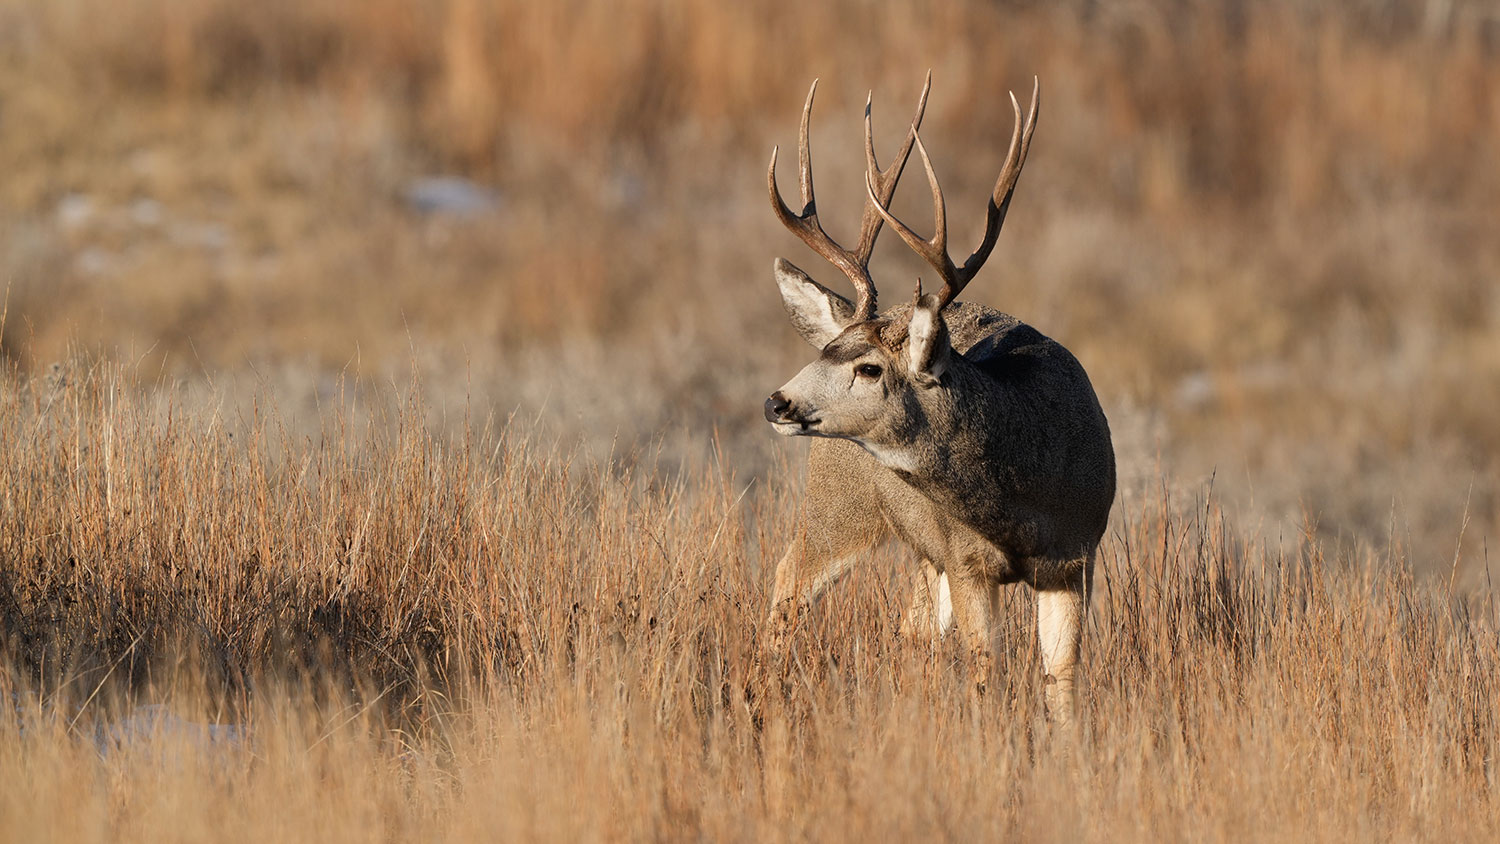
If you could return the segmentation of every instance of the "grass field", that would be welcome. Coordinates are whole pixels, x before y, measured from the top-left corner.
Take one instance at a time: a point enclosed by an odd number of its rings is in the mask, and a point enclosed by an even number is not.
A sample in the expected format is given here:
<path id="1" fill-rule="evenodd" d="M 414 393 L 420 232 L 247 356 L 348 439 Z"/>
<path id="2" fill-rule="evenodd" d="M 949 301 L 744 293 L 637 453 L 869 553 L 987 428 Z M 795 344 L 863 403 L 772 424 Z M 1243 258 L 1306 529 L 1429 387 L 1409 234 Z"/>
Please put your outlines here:
<path id="1" fill-rule="evenodd" d="M 1500 524 L 1500 157 L 1500 16 L 1485 2 L 1082 3 L 798 4 L 280 0 L 0 0 L 0 795 L 0 840 L 710 839 L 1493 840 L 1500 834 L 1500 638 L 1489 544 Z M 895 636 L 914 563 L 901 547 L 881 548 L 811 614 L 784 682 L 767 682 L 756 662 L 773 566 L 793 531 L 803 447 L 771 438 L 758 405 L 811 356 L 786 323 L 769 270 L 782 254 L 836 287 L 834 274 L 777 225 L 762 192 L 770 145 L 791 146 L 807 83 L 821 76 L 813 140 L 822 210 L 836 236 L 853 231 L 861 192 L 860 108 L 873 88 L 877 148 L 891 154 L 929 66 L 935 81 L 923 134 L 948 193 L 957 250 L 970 244 L 1011 127 L 1006 91 L 1042 81 L 1041 127 L 995 259 L 964 296 L 1012 312 L 1068 346 L 1088 369 L 1111 422 L 1122 476 L 1087 633 L 1081 725 L 1062 735 L 1044 719 L 1030 594 L 1011 591 L 991 693 L 977 698 L 958 647 L 920 648 Z M 885 237 L 873 265 L 888 300 L 908 290 L 919 261 Z M 419 192 L 437 176 L 469 187 L 472 207 L 434 211 Z M 925 190 L 908 182 L 895 202 L 904 219 L 925 220 Z"/>
<path id="2" fill-rule="evenodd" d="M 1312 540 L 1285 556 L 1234 530 L 1208 492 L 1184 501 L 1157 487 L 1124 494 L 1105 547 L 1087 645 L 1086 700 L 1076 735 L 1046 725 L 1029 596 L 1019 587 L 1008 598 L 993 692 L 976 698 L 960 648 L 921 648 L 896 636 L 912 563 L 888 548 L 834 592 L 800 633 L 785 684 L 757 685 L 755 664 L 770 564 L 789 534 L 793 484 L 747 485 L 717 466 L 667 478 L 638 463 L 595 464 L 509 428 L 465 424 L 462 436 L 434 435 L 412 403 L 371 411 L 369 426 L 333 409 L 315 438 L 289 435 L 274 409 L 233 420 L 170 395 L 147 402 L 108 369 L 8 386 L 1 454 L 7 706 L 0 718 L 1 819 L 13 840 L 370 839 L 618 838 L 807 839 L 1024 837 L 1042 839 L 1489 839 L 1500 830 L 1495 794 L 1500 660 L 1493 599 L 1414 580 L 1402 559 L 1324 553 Z"/>

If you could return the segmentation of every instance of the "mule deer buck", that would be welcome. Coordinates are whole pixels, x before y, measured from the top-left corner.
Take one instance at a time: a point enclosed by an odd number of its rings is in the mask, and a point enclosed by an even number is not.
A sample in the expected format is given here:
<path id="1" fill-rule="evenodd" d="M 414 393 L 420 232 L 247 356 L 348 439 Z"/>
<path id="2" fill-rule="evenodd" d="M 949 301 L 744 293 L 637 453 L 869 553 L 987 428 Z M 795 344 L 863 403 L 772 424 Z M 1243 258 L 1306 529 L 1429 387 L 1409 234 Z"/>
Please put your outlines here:
<path id="1" fill-rule="evenodd" d="M 780 435 L 816 437 L 810 448 L 806 497 L 794 539 L 777 566 L 770 623 L 772 648 L 781 650 L 796 619 L 869 548 L 893 533 L 921 556 L 920 571 L 901 629 L 906 635 L 937 638 L 955 626 L 976 655 L 982 691 L 993 666 L 993 630 L 1000 585 L 1024 581 L 1037 592 L 1039 646 L 1047 679 L 1046 704 L 1052 719 L 1067 722 L 1074 709 L 1074 683 L 1096 551 L 1104 531 L 1115 492 L 1115 463 L 1108 424 L 1084 368 L 1064 347 L 1008 314 L 956 299 L 992 253 L 1025 162 L 1039 111 L 1039 81 L 1024 119 L 1014 94 L 1015 125 L 1005 162 L 990 199 L 982 243 L 960 266 L 948 256 L 944 197 L 918 133 L 931 83 L 930 73 L 899 155 L 883 170 L 875 162 L 868 101 L 865 114 L 866 201 L 856 248 L 844 249 L 822 229 L 814 199 L 808 132 L 816 80 L 802 112 L 799 141 L 801 213 L 788 209 L 777 188 L 774 149 L 768 176 L 771 205 L 784 225 L 849 278 L 856 293 L 853 303 L 780 258 L 773 271 L 793 327 L 821 354 L 765 401 L 765 416 Z M 939 293 L 923 293 L 919 278 L 914 300 L 878 314 L 869 261 L 882 224 L 887 224 L 935 270 L 942 283 Z M 923 161 L 934 203 L 935 235 L 925 240 L 889 213 L 889 205 L 913 145 Z"/>

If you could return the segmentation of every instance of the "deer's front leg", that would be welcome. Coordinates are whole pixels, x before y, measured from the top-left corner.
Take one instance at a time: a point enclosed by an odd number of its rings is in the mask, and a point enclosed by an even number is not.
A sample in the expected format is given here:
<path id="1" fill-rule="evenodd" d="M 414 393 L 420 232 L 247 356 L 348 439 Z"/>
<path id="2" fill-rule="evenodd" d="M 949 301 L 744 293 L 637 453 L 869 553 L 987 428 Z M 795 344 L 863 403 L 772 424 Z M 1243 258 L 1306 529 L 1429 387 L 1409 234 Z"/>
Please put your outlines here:
<path id="1" fill-rule="evenodd" d="M 954 616 L 950 585 L 946 574 L 939 572 L 929 560 L 923 559 L 913 587 L 912 599 L 902 621 L 900 631 L 903 636 L 912 639 L 938 640 L 954 628 Z"/>
<path id="2" fill-rule="evenodd" d="M 887 529 L 869 473 L 877 469 L 872 459 L 854 444 L 843 440 L 824 439 L 813 442 L 809 450 L 807 489 L 797 530 L 792 543 L 777 565 L 768 624 L 770 648 L 783 650 L 789 634 L 804 611 L 814 603 L 827 587 L 848 571 L 859 555 L 885 537 Z"/>
<path id="3" fill-rule="evenodd" d="M 777 565 L 768 628 L 770 634 L 769 647 L 777 653 L 785 649 L 787 638 L 807 608 L 811 607 L 825 590 L 849 570 L 863 547 L 847 547 L 835 550 L 808 542 L 805 533 L 800 533 Z"/>
<path id="4" fill-rule="evenodd" d="M 950 566 L 946 572 L 951 594 L 953 615 L 957 629 L 970 649 L 974 662 L 976 675 L 975 687 L 982 695 L 987 689 L 993 666 L 993 617 L 991 601 L 992 585 L 984 575 L 961 567 Z"/>

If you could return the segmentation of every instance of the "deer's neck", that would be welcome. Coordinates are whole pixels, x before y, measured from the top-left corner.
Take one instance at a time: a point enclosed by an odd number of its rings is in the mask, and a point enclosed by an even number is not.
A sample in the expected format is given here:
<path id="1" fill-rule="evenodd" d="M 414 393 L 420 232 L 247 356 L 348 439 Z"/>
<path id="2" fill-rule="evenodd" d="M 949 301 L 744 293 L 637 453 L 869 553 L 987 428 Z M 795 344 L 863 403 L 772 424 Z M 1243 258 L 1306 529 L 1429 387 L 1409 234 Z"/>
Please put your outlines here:
<path id="1" fill-rule="evenodd" d="M 983 464 L 993 460 L 994 441 L 1006 429 L 1010 403 L 1004 385 L 986 376 L 966 360 L 955 355 L 941 386 L 927 392 L 919 399 L 925 423 L 922 429 L 913 432 L 912 452 L 920 457 L 912 473 L 936 483 L 962 483 L 968 474 L 983 470 Z"/>
<path id="2" fill-rule="evenodd" d="M 875 458 L 933 501 L 986 536 L 998 530 L 992 523 L 1001 518 L 995 502 L 1010 499 L 1007 479 L 1019 476 L 1007 439 L 1016 435 L 1014 420 L 1016 399 L 1006 385 L 988 377 L 967 361 L 955 356 L 941 386 L 919 395 L 910 430 L 899 432 L 893 445 L 867 448 Z"/>

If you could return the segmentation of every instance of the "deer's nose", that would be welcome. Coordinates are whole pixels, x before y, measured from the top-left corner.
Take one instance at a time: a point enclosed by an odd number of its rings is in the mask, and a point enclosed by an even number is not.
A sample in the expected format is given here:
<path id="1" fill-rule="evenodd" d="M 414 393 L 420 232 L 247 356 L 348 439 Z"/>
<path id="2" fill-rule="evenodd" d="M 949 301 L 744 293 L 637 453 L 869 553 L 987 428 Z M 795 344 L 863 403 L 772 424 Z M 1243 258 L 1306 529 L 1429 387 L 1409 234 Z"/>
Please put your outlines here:
<path id="1" fill-rule="evenodd" d="M 764 406 L 765 417 L 769 422 L 776 423 L 782 420 L 791 407 L 791 402 L 778 390 L 766 400 Z"/>

